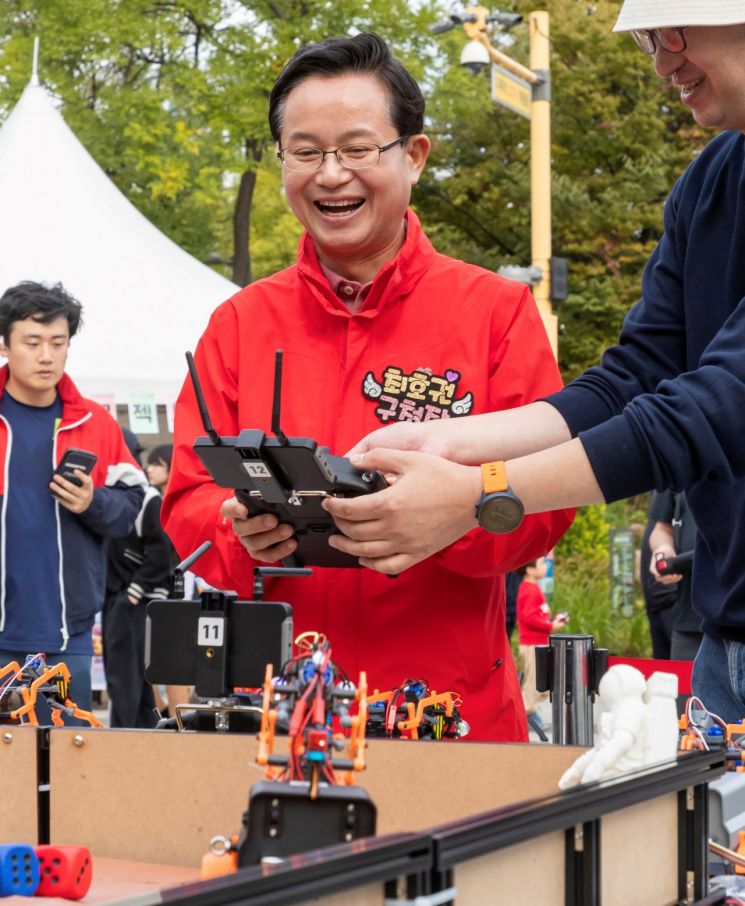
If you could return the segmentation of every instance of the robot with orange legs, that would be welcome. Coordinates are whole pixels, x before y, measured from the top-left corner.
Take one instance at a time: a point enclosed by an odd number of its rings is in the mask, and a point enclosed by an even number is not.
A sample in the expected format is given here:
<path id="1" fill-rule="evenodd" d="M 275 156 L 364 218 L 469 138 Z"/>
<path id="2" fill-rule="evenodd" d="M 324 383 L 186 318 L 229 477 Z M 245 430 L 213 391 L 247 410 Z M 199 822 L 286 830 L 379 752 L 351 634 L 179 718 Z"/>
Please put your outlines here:
<path id="1" fill-rule="evenodd" d="M 330 642 L 320 633 L 307 633 L 295 640 L 298 652 L 273 678 L 271 664 L 266 671 L 257 763 L 265 767 L 265 779 L 252 787 L 241 831 L 237 838 L 215 837 L 211 842 L 211 853 L 202 861 L 203 878 L 226 873 L 269 857 L 282 857 L 295 853 L 375 834 L 376 810 L 366 791 L 353 784 L 355 773 L 364 769 L 365 728 L 367 717 L 366 675 L 362 673 L 356 687 L 332 660 Z M 278 729 L 287 731 L 286 752 L 275 752 L 275 734 Z M 356 714 L 351 714 L 351 705 L 357 702 Z"/>
<path id="2" fill-rule="evenodd" d="M 390 691 L 380 692 L 376 689 L 367 702 L 367 731 L 369 736 L 396 737 L 414 739 L 453 739 L 465 737 L 471 729 L 460 713 L 461 698 L 454 692 L 437 693 L 429 688 L 428 680 L 422 679 L 406 679 L 399 687 Z"/>
<path id="3" fill-rule="evenodd" d="M 0 723 L 39 725 L 35 707 L 40 696 L 45 699 L 50 709 L 52 722 L 55 726 L 64 726 L 63 714 L 84 720 L 94 727 L 103 726 L 91 712 L 79 709 L 69 696 L 70 673 L 64 662 L 48 667 L 44 654 L 29 656 L 22 667 L 16 662 L 12 662 L 0 669 Z"/>

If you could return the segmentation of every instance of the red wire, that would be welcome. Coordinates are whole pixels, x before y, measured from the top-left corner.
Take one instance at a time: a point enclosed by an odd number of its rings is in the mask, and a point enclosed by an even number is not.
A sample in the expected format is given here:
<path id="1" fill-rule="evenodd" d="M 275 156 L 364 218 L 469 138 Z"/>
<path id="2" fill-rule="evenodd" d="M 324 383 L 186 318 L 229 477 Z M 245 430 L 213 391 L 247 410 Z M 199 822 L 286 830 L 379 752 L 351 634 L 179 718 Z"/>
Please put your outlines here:
<path id="1" fill-rule="evenodd" d="M 322 660 L 317 671 L 298 700 L 293 710 L 293 714 L 300 701 L 306 702 L 313 694 L 318 699 L 322 700 L 325 687 L 325 675 L 331 656 L 331 649 L 328 643 L 324 643 Z M 295 741 L 306 729 L 311 719 L 312 707 L 308 707 L 301 724 L 291 741 L 291 752 L 288 771 L 292 780 L 302 780 L 302 769 L 301 758 L 295 747 Z M 329 767 L 328 763 L 324 762 L 324 774 L 330 782 L 335 783 L 335 778 Z M 291 660 L 290 667 L 308 655 L 303 653 L 298 655 Z"/>

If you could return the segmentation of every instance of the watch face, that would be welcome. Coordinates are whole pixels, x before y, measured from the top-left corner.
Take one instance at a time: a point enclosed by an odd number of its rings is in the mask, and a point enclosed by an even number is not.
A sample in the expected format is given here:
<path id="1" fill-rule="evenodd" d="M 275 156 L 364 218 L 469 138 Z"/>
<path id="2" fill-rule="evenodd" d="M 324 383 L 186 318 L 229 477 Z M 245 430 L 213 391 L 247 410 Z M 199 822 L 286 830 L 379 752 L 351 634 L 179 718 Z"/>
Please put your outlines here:
<path id="1" fill-rule="evenodd" d="M 508 491 L 488 496 L 480 505 L 478 519 L 481 526 L 488 531 L 494 533 L 506 533 L 514 530 L 521 524 L 524 514 L 524 509 L 519 499 Z"/>

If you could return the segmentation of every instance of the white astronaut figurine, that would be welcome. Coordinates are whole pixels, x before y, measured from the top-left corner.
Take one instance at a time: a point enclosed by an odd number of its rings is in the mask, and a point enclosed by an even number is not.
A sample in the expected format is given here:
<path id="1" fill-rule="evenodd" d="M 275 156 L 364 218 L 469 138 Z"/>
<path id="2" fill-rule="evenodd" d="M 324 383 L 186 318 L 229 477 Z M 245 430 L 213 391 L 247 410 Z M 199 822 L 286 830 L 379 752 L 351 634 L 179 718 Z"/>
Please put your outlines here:
<path id="1" fill-rule="evenodd" d="M 678 746 L 678 726 L 676 706 L 677 675 L 655 672 L 647 682 L 637 669 L 627 665 L 615 665 L 608 670 L 601 679 L 598 690 L 599 701 L 603 707 L 599 722 L 598 743 L 579 758 L 561 777 L 558 787 L 566 789 L 581 783 L 587 783 L 657 762 L 675 758 Z"/>

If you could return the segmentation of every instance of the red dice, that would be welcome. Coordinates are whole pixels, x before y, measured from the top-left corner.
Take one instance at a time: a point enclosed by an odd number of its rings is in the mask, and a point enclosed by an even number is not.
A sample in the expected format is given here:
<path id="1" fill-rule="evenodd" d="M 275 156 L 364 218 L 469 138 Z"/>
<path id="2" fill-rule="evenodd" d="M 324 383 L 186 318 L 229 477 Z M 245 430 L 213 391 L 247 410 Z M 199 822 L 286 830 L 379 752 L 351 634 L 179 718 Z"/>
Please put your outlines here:
<path id="1" fill-rule="evenodd" d="M 90 887 L 92 879 L 92 861 L 90 852 L 86 847 L 74 846 L 41 845 L 34 848 L 39 861 L 40 881 L 36 896 L 53 896 L 76 900 L 85 896 Z"/>

